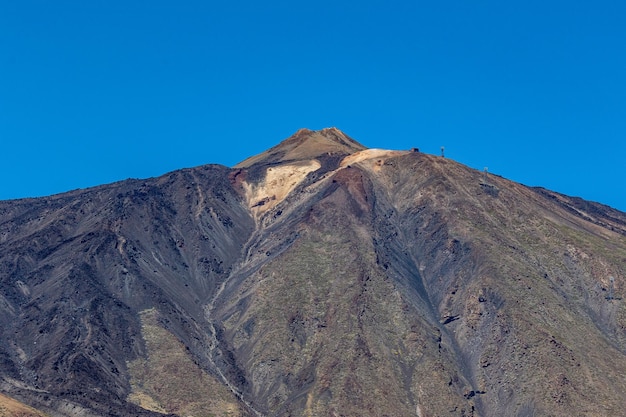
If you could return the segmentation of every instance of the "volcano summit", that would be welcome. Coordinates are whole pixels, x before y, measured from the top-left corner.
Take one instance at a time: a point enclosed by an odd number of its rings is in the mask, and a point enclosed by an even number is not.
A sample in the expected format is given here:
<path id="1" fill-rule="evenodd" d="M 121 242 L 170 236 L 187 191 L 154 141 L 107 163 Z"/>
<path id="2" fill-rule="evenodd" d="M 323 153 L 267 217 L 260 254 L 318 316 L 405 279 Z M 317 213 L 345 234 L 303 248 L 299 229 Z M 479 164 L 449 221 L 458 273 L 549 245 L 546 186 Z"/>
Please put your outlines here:
<path id="1" fill-rule="evenodd" d="M 368 149 L 335 128 L 314 131 L 303 129 L 274 147 L 231 168 L 211 165 L 176 171 L 157 178 L 125 181 L 43 198 L 0 201 L 0 415 L 45 416 L 507 416 L 623 416 L 626 399 L 626 309 L 623 298 L 626 273 L 626 214 L 608 207 L 479 172 L 449 159 L 417 152 Z"/>

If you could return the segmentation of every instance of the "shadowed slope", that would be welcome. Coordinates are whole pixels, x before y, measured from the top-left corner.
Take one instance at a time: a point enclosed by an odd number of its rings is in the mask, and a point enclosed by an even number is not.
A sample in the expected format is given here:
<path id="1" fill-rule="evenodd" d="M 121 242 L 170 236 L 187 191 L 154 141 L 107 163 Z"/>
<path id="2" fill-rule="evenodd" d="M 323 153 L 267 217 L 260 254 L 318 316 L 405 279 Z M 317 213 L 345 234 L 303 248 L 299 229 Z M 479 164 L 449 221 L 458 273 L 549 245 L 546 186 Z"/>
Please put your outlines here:
<path id="1" fill-rule="evenodd" d="M 210 369 L 206 354 L 209 337 L 203 307 L 239 257 L 239 251 L 253 227 L 253 222 L 228 180 L 228 168 L 207 166 L 142 181 L 128 181 L 41 199 L 0 202 L 2 244 L 0 248 L 1 309 L 3 316 L 0 327 L 4 342 L 0 348 L 3 389 L 37 407 L 63 409 L 78 406 L 91 409 L 98 415 L 136 416 L 156 414 L 126 402 L 131 388 L 127 363 L 147 354 L 141 335 L 140 311 L 155 307 L 163 315 L 162 326 L 179 338 L 204 369 Z"/>

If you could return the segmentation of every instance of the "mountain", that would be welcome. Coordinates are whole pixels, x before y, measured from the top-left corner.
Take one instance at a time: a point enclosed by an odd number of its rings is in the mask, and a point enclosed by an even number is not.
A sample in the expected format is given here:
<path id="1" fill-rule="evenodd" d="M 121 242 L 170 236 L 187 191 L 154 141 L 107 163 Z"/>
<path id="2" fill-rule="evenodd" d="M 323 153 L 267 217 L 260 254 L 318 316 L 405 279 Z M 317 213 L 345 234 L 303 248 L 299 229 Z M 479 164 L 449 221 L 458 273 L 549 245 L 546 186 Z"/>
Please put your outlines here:
<path id="1" fill-rule="evenodd" d="M 623 416 L 626 402 L 626 308 L 623 300 L 626 271 L 626 213 L 540 188 L 530 188 L 497 176 L 477 171 L 452 160 L 419 152 L 367 149 L 335 128 L 319 131 L 301 130 L 276 146 L 231 168 L 209 165 L 176 171 L 157 178 L 126 181 L 48 197 L 0 202 L 0 415 L 102 416 Z"/>

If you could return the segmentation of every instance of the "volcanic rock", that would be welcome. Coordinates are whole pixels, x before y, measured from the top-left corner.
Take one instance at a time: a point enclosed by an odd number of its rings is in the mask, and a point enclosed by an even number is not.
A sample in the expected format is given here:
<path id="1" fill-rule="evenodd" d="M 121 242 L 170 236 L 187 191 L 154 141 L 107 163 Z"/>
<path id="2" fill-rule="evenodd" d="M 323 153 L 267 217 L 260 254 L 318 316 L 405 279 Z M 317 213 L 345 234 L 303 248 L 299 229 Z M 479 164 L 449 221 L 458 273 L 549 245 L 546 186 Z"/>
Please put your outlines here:
<path id="1" fill-rule="evenodd" d="M 179 170 L 157 178 L 125 181 L 43 198 L 0 201 L 0 414 L 67 416 L 489 416 L 622 416 L 626 395 L 626 308 L 623 301 L 626 270 L 626 213 L 541 188 L 530 188 L 498 176 L 477 171 L 452 160 L 412 150 L 367 149 L 335 128 L 318 131 L 303 130 L 272 148 L 231 168 L 215 165 Z"/>

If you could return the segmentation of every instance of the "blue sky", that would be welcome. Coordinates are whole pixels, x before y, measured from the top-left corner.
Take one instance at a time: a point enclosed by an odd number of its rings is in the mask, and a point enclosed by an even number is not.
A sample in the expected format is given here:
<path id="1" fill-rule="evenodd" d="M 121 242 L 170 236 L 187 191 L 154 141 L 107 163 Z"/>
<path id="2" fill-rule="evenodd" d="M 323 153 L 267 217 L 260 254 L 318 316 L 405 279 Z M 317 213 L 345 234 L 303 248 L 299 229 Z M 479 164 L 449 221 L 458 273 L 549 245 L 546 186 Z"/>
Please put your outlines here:
<path id="1" fill-rule="evenodd" d="M 94 0 L 86 1 L 0 0 L 0 200 L 45 195 L 126 179 L 156 176 L 175 169 L 213 163 L 232 165 L 277 143 L 302 127 L 314 129 L 335 126 L 366 146 L 396 149 L 417 148 L 435 154 L 445 145 L 447 158 L 529 185 L 538 185 L 626 210 L 626 1 L 372 1 L 172 1 Z"/>

